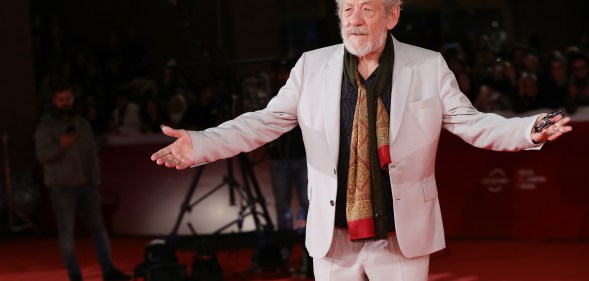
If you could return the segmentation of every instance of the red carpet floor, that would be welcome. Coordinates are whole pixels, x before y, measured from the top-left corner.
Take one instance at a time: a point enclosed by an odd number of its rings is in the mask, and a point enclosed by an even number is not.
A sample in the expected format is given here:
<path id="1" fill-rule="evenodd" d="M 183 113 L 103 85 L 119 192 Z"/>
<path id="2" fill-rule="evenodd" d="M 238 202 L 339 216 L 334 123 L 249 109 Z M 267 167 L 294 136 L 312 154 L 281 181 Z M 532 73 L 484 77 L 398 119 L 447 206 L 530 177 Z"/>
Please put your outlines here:
<path id="1" fill-rule="evenodd" d="M 589 242 L 551 241 L 464 241 L 450 240 L 447 249 L 432 256 L 429 281 L 522 280 L 553 281 L 576 281 L 589 280 Z M 54 238 L 18 237 L 2 237 L 0 241 L 0 281 L 67 281 L 66 274 L 60 261 L 57 242 Z M 218 258 L 227 280 L 306 280 L 302 277 L 298 276 L 286 278 L 270 278 L 268 274 L 250 274 L 252 249 L 243 250 L 219 253 Z M 152 239 L 144 237 L 115 237 L 111 240 L 113 256 L 118 267 L 126 272 L 131 273 L 134 267 L 142 261 L 144 245 Z M 77 242 L 77 250 L 85 281 L 100 281 L 101 275 L 89 237 L 80 237 Z M 182 251 L 177 254 L 183 263 L 190 264 L 192 252 Z M 301 252 L 298 247 L 293 255 L 292 265 L 296 265 Z"/>

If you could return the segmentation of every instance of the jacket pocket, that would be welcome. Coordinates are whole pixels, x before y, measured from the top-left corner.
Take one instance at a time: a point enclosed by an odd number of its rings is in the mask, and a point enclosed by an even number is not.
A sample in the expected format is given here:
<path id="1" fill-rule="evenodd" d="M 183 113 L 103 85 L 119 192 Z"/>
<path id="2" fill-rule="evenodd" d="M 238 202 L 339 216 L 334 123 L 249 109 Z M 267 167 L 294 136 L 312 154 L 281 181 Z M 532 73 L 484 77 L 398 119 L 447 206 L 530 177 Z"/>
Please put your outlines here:
<path id="1" fill-rule="evenodd" d="M 424 201 L 427 201 L 425 202 L 435 199 L 438 195 L 437 186 L 435 180 L 431 180 L 426 182 L 421 185 L 423 191 L 424 197 Z"/>
<path id="2" fill-rule="evenodd" d="M 434 107 L 436 103 L 437 99 L 437 97 L 432 97 L 427 99 L 411 102 L 407 104 L 407 110 L 410 112 L 414 112 L 419 111 L 426 108 Z"/>
<path id="3" fill-rule="evenodd" d="M 429 99 L 412 102 L 407 104 L 407 114 L 416 120 L 425 132 L 432 132 L 439 131 L 440 128 L 435 128 L 440 126 L 441 118 L 442 114 L 441 107 L 439 104 L 439 100 L 436 96 Z"/>

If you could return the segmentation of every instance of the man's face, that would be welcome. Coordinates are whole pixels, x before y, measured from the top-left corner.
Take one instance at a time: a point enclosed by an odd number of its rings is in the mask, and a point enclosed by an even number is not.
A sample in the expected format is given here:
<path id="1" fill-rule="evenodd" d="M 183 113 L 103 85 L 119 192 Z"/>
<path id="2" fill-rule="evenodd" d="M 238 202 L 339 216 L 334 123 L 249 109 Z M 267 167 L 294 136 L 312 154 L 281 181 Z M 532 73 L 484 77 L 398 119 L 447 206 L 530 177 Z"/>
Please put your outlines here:
<path id="1" fill-rule="evenodd" d="M 384 47 L 388 31 L 396 25 L 398 18 L 399 6 L 394 7 L 391 12 L 386 14 L 384 4 L 379 0 L 344 0 L 342 5 L 340 14 L 341 24 L 341 34 L 344 44 L 349 52 L 357 56 L 364 56 L 371 53 L 381 51 Z"/>
<path id="2" fill-rule="evenodd" d="M 550 63 L 550 71 L 553 78 L 556 79 L 562 78 L 566 77 L 566 73 L 565 68 L 562 62 L 558 60 L 552 60 Z"/>
<path id="3" fill-rule="evenodd" d="M 526 67 L 530 70 L 534 71 L 534 70 L 538 69 L 539 63 L 539 57 L 533 54 L 527 54 L 525 61 Z"/>
<path id="4" fill-rule="evenodd" d="M 534 97 L 536 96 L 538 91 L 537 84 L 535 79 L 531 77 L 524 77 L 520 83 L 521 90 L 525 97 L 526 96 Z"/>
<path id="5" fill-rule="evenodd" d="M 74 98 L 73 94 L 71 90 L 65 90 L 57 92 L 53 95 L 52 99 L 52 103 L 55 108 L 56 109 L 61 112 L 68 112 L 72 110 L 73 108 L 74 102 Z"/>
<path id="6" fill-rule="evenodd" d="M 578 79 L 583 79 L 587 78 L 588 74 L 588 69 L 587 61 L 583 59 L 578 59 L 580 60 L 575 60 L 571 63 L 571 67 L 573 75 Z"/>

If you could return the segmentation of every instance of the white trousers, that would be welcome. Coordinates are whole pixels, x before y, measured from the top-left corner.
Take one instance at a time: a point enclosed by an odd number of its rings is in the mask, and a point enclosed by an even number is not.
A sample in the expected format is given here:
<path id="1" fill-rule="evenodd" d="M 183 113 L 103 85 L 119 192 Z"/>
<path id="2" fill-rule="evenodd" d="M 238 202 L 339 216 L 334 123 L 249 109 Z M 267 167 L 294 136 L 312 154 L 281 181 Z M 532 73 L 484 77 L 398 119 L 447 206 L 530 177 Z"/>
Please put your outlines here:
<path id="1" fill-rule="evenodd" d="M 364 280 L 379 281 L 427 281 L 428 277 L 429 261 L 429 255 L 413 258 L 408 258 L 404 257 L 400 250 L 398 242 L 395 236 L 391 236 L 386 240 L 381 240 L 370 242 L 354 242 L 350 241 L 348 231 L 335 228 L 333 239 L 330 249 L 324 258 L 313 258 L 315 280 L 322 281 L 360 281 Z"/>

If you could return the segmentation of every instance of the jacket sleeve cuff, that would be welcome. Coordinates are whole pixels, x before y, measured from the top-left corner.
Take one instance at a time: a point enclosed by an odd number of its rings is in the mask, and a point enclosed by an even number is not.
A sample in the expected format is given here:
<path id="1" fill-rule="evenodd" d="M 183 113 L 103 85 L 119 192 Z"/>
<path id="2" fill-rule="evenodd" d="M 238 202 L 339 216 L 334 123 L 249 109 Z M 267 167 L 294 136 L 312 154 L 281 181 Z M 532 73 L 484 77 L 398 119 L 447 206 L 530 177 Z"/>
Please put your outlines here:
<path id="1" fill-rule="evenodd" d="M 532 134 L 534 126 L 539 115 L 540 114 L 529 117 L 532 119 L 532 123 L 527 126 L 528 130 L 525 131 L 527 135 L 526 138 L 527 139 L 529 143 L 529 147 L 525 148 L 525 150 L 540 150 L 546 142 L 546 141 L 539 143 L 534 142 L 532 139 Z"/>
<path id="2" fill-rule="evenodd" d="M 210 162 L 203 162 L 199 159 L 202 159 L 202 155 L 199 154 L 197 149 L 197 145 L 198 141 L 199 133 L 198 131 L 188 131 L 191 137 L 193 149 L 194 158 L 195 160 L 195 164 L 190 166 L 192 168 L 207 164 Z"/>

